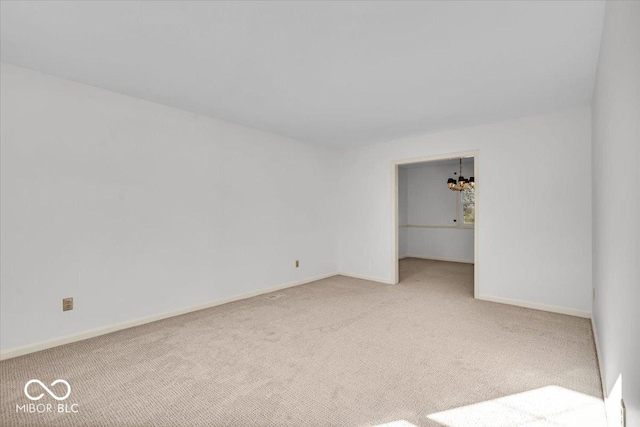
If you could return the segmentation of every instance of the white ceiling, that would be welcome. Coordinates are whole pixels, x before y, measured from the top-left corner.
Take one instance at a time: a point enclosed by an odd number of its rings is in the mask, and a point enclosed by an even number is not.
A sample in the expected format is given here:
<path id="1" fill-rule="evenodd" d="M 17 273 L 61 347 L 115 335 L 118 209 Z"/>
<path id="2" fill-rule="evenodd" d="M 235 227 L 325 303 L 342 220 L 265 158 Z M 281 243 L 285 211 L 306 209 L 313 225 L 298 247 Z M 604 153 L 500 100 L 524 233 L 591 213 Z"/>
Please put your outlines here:
<path id="1" fill-rule="evenodd" d="M 453 127 L 460 127 L 547 112 L 588 104 L 592 95 L 605 4 L 591 1 L 475 2 L 155 2 L 1 2 L 1 61 L 152 101 L 306 141 L 339 146 L 354 146 Z"/>

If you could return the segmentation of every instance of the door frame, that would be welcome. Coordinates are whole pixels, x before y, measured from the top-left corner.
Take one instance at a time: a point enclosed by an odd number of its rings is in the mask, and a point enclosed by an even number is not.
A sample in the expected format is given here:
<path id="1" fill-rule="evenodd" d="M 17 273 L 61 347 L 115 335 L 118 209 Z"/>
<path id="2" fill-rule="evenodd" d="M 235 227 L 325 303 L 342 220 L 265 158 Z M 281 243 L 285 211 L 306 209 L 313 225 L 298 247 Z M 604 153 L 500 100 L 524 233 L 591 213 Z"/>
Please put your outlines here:
<path id="1" fill-rule="evenodd" d="M 480 237 L 479 232 L 480 216 L 480 197 L 481 187 L 479 157 L 479 149 L 464 151 L 438 154 L 400 160 L 393 162 L 392 184 L 393 192 L 393 212 L 392 216 L 393 238 L 393 262 L 394 282 L 396 285 L 399 281 L 399 261 L 398 257 L 399 235 L 398 212 L 399 207 L 398 200 L 398 192 L 399 188 L 398 177 L 399 166 L 403 165 L 433 161 L 455 159 L 463 157 L 472 157 L 474 161 L 475 199 L 474 240 L 474 298 L 478 298 L 480 294 L 479 271 L 479 245 Z M 443 181 L 443 185 L 447 184 Z"/>

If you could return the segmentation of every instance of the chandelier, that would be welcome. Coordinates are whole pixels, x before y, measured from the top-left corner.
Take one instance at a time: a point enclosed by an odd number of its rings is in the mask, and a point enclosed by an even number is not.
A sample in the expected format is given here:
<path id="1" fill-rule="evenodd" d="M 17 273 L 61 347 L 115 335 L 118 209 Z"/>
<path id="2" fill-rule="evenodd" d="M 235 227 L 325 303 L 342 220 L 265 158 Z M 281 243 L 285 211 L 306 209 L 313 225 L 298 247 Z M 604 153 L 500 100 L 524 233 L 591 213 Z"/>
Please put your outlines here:
<path id="1" fill-rule="evenodd" d="M 462 158 L 459 159 L 460 165 L 460 171 L 459 176 L 457 182 L 455 178 L 449 178 L 447 182 L 450 190 L 455 191 L 464 191 L 471 188 L 474 188 L 475 184 L 474 177 L 470 177 L 469 179 L 464 178 L 462 174 Z"/>

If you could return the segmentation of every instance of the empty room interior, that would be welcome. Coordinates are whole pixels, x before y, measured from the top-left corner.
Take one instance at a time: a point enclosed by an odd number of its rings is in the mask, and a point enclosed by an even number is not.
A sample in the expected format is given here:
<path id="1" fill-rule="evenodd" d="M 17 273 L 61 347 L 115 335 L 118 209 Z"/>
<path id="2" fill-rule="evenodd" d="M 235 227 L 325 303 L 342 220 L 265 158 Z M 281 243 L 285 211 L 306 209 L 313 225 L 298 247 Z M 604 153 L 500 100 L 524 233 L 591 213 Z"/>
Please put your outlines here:
<path id="1" fill-rule="evenodd" d="M 0 426 L 359 426 L 382 427 L 640 427 L 640 1 L 111 1 L 1 1 L 0 8 L 1 281 L 0 286 Z"/>

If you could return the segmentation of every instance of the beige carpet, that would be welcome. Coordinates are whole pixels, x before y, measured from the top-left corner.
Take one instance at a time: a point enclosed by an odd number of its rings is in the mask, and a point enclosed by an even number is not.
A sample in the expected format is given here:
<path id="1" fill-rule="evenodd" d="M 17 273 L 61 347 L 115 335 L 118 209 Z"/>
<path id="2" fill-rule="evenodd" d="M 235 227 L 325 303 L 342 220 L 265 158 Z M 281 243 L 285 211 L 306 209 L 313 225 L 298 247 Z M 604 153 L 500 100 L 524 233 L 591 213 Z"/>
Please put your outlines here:
<path id="1" fill-rule="evenodd" d="M 401 284 L 392 286 L 339 276 L 277 292 L 278 298 L 256 297 L 1 362 L 1 425 L 224 426 L 262 425 L 267 426 L 366 426 L 386 424 L 393 426 L 517 426 L 598 425 L 601 407 L 601 388 L 589 320 L 481 301 L 472 299 L 473 265 L 409 259 L 401 261 Z M 26 381 L 38 377 L 47 385 L 59 378 L 68 381 L 73 391 L 64 404 L 77 404 L 77 414 L 17 414 L 16 405 L 31 403 L 22 392 Z M 46 394 L 38 403 L 59 404 L 38 385 L 30 385 L 31 395 Z M 61 396 L 66 390 L 60 383 L 50 389 Z"/>

